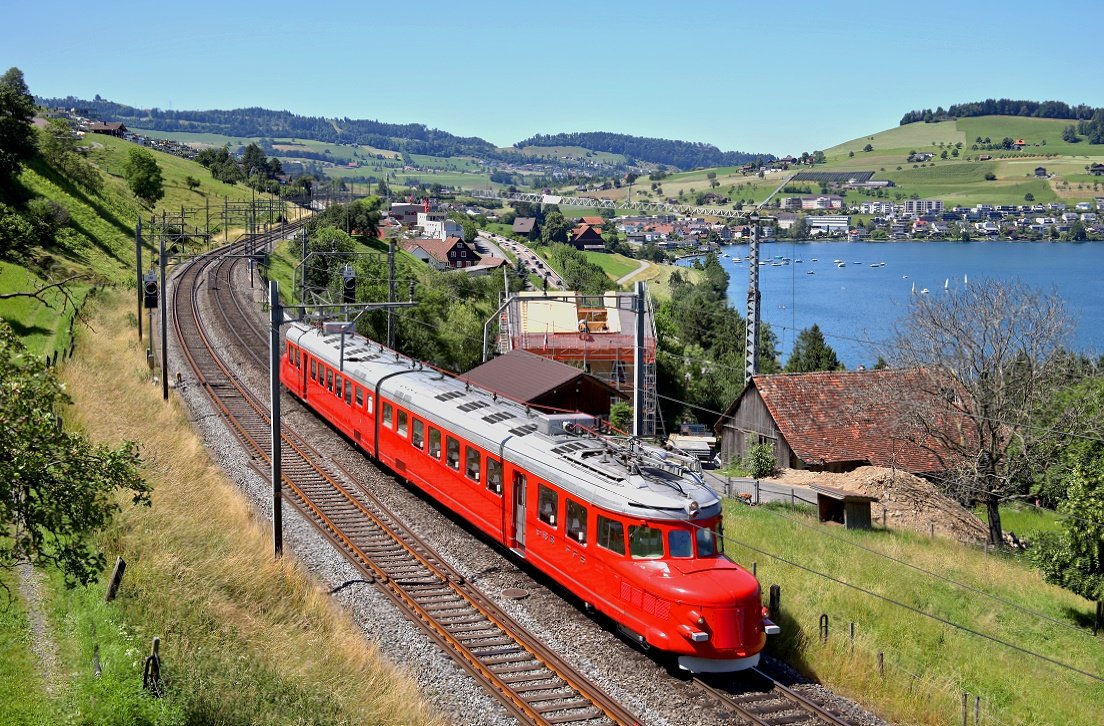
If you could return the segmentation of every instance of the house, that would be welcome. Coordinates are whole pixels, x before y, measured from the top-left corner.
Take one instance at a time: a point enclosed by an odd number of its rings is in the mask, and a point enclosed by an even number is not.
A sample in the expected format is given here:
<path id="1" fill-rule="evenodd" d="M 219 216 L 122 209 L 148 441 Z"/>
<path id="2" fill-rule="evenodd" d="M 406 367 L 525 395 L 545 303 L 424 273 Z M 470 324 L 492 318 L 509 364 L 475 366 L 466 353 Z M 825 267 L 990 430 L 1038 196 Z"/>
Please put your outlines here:
<path id="1" fill-rule="evenodd" d="M 1048 175 L 1046 168 L 1039 166 L 1041 167 L 1036 167 L 1034 171 L 1034 176 L 1042 178 L 1046 178 Z"/>
<path id="2" fill-rule="evenodd" d="M 1013 142 L 1012 147 L 1017 150 L 1022 150 L 1027 144 L 1026 140 L 1022 139 L 1018 139 Z"/>
<path id="3" fill-rule="evenodd" d="M 512 232 L 531 240 L 536 239 L 540 235 L 539 226 L 535 217 L 516 217 L 512 226 Z"/>
<path id="4" fill-rule="evenodd" d="M 922 447 L 911 439 L 904 423 L 909 402 L 916 401 L 916 391 L 923 389 L 919 370 L 886 369 L 873 371 L 840 371 L 754 376 L 713 427 L 720 440 L 721 461 L 729 461 L 742 457 L 750 447 L 765 443 L 772 446 L 777 466 L 818 471 L 845 472 L 866 465 L 898 468 L 917 474 L 934 474 L 945 470 L 949 454 L 941 451 L 935 440 L 925 440 Z"/>
<path id="5" fill-rule="evenodd" d="M 925 162 L 932 160 L 934 157 L 934 153 L 928 152 L 918 152 L 908 155 L 907 161 L 912 163 Z"/>
<path id="6" fill-rule="evenodd" d="M 90 124 L 88 129 L 90 132 L 121 137 L 125 136 L 128 132 L 125 126 L 120 122 L 102 123 L 97 122 Z"/>
<path id="7" fill-rule="evenodd" d="M 944 206 L 943 200 L 927 199 L 907 199 L 902 202 L 903 213 L 913 215 L 919 215 L 929 213 L 942 213 Z"/>
<path id="8" fill-rule="evenodd" d="M 600 216 L 585 216 L 581 218 L 581 223 L 590 225 L 596 229 L 600 234 L 602 226 L 606 223 L 606 219 Z"/>
<path id="9" fill-rule="evenodd" d="M 439 270 L 458 269 L 476 266 L 481 263 L 481 258 L 470 244 L 457 237 L 452 237 L 445 239 L 438 239 L 422 238 L 406 240 L 402 240 L 397 243 L 399 247 Z"/>
<path id="10" fill-rule="evenodd" d="M 834 195 L 822 195 L 817 197 L 805 197 L 801 198 L 801 209 L 806 210 L 841 209 L 843 202 L 842 197 Z"/>
<path id="11" fill-rule="evenodd" d="M 984 155 L 980 155 L 978 158 L 979 161 L 988 161 L 992 159 L 991 155 L 986 154 Z"/>
<path id="12" fill-rule="evenodd" d="M 590 224 L 582 223 L 573 228 L 568 242 L 580 250 L 601 250 L 605 249 L 605 244 L 598 230 Z"/>
<path id="13" fill-rule="evenodd" d="M 555 412 L 578 411 L 608 419 L 612 402 L 624 400 L 628 397 L 611 385 L 577 367 L 521 349 L 514 349 L 463 374 L 460 378 L 522 404 Z"/>
<path id="14" fill-rule="evenodd" d="M 838 234 L 842 235 L 847 234 L 850 228 L 850 217 L 847 215 L 810 215 L 805 218 L 809 228 L 810 235 L 824 234 L 829 235 Z"/>
<path id="15" fill-rule="evenodd" d="M 1104 175 L 1104 163 L 1095 163 L 1090 165 L 1088 169 L 1089 173 L 1095 176 L 1100 176 Z"/>

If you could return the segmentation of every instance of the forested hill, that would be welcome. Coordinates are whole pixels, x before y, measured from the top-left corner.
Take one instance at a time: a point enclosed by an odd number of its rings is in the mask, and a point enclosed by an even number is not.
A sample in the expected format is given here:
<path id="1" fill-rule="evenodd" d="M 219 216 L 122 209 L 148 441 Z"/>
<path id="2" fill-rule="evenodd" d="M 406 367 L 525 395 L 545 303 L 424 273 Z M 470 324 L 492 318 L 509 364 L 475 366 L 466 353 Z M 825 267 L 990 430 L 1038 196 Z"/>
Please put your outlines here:
<path id="1" fill-rule="evenodd" d="M 669 165 L 683 170 L 701 167 L 735 166 L 754 161 L 772 161 L 775 156 L 735 151 L 723 152 L 711 144 L 635 136 L 606 132 L 574 132 L 549 135 L 539 134 L 514 144 L 519 148 L 530 146 L 577 146 L 592 150 L 625 155 L 630 160 Z"/>
<path id="2" fill-rule="evenodd" d="M 497 150 L 494 145 L 478 137 L 459 137 L 438 129 L 432 129 L 420 124 L 391 124 L 373 120 L 339 119 L 297 115 L 286 111 L 277 111 L 261 108 L 198 111 L 141 109 L 97 98 L 91 101 L 73 98 L 36 98 L 36 102 L 45 106 L 87 109 L 90 116 L 106 121 L 119 121 L 130 127 L 167 131 L 179 131 L 213 133 L 242 137 L 299 138 L 335 143 L 355 143 L 393 151 L 438 156 L 493 156 Z"/>
<path id="3" fill-rule="evenodd" d="M 1003 99 L 988 99 L 981 101 L 950 105 L 946 110 L 942 107 L 909 111 L 901 118 L 900 125 L 918 122 L 936 122 L 968 117 L 999 115 L 1054 119 L 1065 119 L 1075 122 L 1075 132 L 1087 138 L 1090 144 L 1104 144 L 1104 109 L 1081 104 L 1073 106 L 1061 101 L 1038 101 Z"/>

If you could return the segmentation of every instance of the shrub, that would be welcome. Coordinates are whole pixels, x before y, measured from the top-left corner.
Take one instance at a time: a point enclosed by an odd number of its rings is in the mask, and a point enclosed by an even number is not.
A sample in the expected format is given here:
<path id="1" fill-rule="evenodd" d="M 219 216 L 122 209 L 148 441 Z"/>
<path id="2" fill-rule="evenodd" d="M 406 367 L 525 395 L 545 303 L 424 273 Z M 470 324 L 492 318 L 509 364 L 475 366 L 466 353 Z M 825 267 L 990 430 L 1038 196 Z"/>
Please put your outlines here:
<path id="1" fill-rule="evenodd" d="M 775 471 L 776 465 L 773 445 L 765 443 L 753 446 L 747 450 L 741 463 L 742 467 L 754 478 L 760 478 L 768 476 Z"/>

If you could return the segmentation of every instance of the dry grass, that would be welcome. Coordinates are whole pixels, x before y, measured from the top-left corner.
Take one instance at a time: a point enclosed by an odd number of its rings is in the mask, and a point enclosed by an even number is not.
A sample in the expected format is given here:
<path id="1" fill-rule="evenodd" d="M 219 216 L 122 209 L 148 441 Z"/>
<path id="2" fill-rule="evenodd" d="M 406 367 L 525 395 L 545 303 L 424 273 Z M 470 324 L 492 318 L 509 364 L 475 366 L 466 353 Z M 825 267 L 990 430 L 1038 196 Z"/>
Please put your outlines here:
<path id="1" fill-rule="evenodd" d="M 83 335 L 81 354 L 64 373 L 74 399 L 76 423 L 95 440 L 112 444 L 128 439 L 140 441 L 146 478 L 155 486 L 152 508 L 125 508 L 104 545 L 109 558 L 120 552 L 129 564 L 118 604 L 128 624 L 138 633 L 162 634 L 164 657 L 174 663 L 177 704 L 189 718 L 237 712 L 249 722 L 435 723 L 412 680 L 385 663 L 348 617 L 290 555 L 278 562 L 272 559 L 270 528 L 211 459 L 192 430 L 179 400 L 160 401 L 160 387 L 150 384 L 142 349 L 136 339 L 128 300 L 117 299 L 98 312 L 94 331 Z"/>

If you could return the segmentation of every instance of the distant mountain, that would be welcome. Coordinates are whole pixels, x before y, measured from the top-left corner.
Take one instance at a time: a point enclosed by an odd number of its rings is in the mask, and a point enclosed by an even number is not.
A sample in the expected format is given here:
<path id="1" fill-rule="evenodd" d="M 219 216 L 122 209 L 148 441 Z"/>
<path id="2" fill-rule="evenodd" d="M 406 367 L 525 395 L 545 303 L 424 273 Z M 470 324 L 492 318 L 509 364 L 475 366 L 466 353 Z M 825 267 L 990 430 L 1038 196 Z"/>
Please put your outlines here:
<path id="1" fill-rule="evenodd" d="M 958 118 L 998 115 L 1054 119 L 1066 119 L 1077 122 L 1075 132 L 1087 138 L 1090 144 L 1104 144 L 1104 108 L 1097 108 L 1082 104 L 1073 106 L 1061 101 L 1039 101 L 1003 99 L 985 99 L 987 100 L 952 105 L 945 110 L 941 106 L 934 110 L 924 109 L 909 111 L 901 119 L 900 126 L 921 121 L 930 123 Z"/>
<path id="2" fill-rule="evenodd" d="M 334 143 L 355 143 L 392 151 L 439 156 L 494 156 L 498 150 L 493 144 L 477 137 L 461 137 L 420 124 L 391 124 L 373 120 L 339 119 L 297 115 L 286 111 L 275 111 L 257 107 L 228 110 L 184 111 L 153 109 L 141 109 L 97 98 L 91 101 L 74 98 L 35 98 L 40 105 L 81 108 L 88 111 L 89 115 L 105 121 L 116 121 L 132 127 L 173 132 L 215 133 L 232 136 L 278 138 L 291 137 Z"/>
<path id="3" fill-rule="evenodd" d="M 549 135 L 538 134 L 515 144 L 518 149 L 528 146 L 577 146 L 596 151 L 621 154 L 632 160 L 672 166 L 682 170 L 704 167 L 734 166 L 756 161 L 773 161 L 773 155 L 734 151 L 723 152 L 711 144 L 635 136 L 606 132 L 575 132 Z"/>

